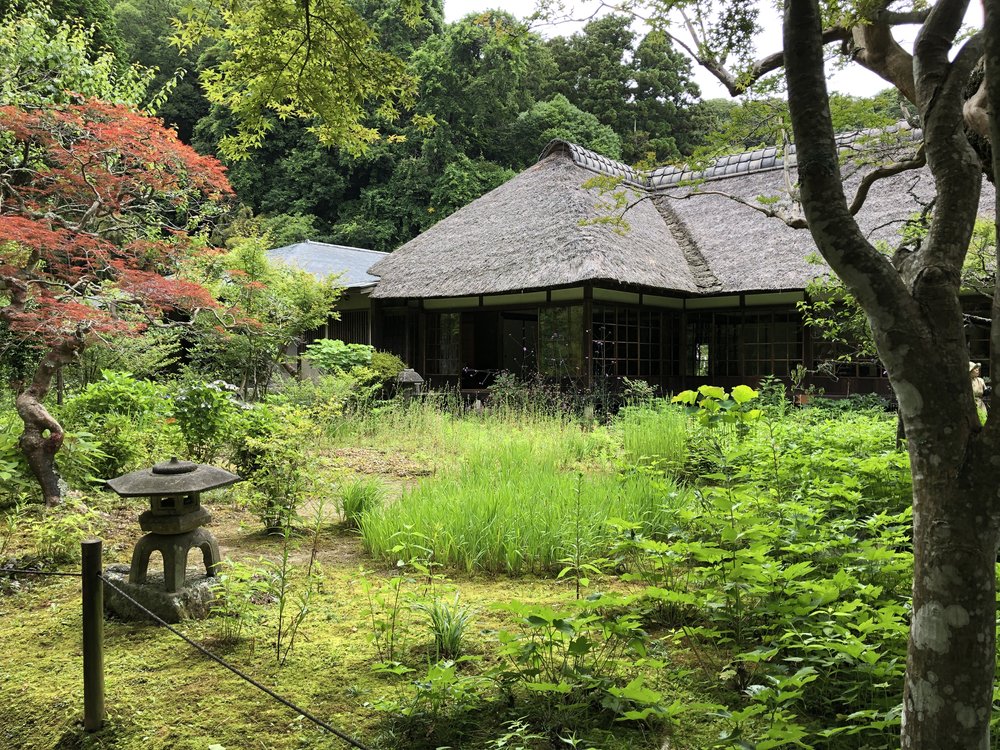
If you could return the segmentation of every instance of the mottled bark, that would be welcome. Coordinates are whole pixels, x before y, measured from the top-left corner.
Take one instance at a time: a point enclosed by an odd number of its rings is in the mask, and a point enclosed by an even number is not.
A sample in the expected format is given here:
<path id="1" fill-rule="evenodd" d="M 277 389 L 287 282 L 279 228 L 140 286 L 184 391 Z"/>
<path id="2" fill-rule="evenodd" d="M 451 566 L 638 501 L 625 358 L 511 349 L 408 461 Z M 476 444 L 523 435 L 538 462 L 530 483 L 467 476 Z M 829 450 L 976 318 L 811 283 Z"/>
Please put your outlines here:
<path id="1" fill-rule="evenodd" d="M 58 504 L 61 499 L 58 475 L 55 468 L 55 456 L 63 442 L 64 433 L 60 424 L 46 409 L 43 402 L 50 389 L 53 378 L 60 367 L 72 361 L 83 348 L 83 338 L 74 336 L 48 351 L 39 364 L 28 385 L 15 384 L 15 389 L 18 393 L 15 404 L 17 412 L 25 427 L 18 444 L 40 486 L 45 503 L 50 506 Z"/>
<path id="2" fill-rule="evenodd" d="M 862 66 L 875 73 L 894 86 L 911 102 L 917 102 L 913 74 L 912 55 L 899 45 L 892 35 L 892 26 L 874 21 L 873 23 L 853 27 L 850 48 L 851 57 Z"/>
<path id="3" fill-rule="evenodd" d="M 949 747 L 985 750 L 990 747 L 990 724 L 995 657 L 996 612 L 995 567 L 997 544 L 997 522 L 993 509 L 998 471 L 988 463 L 978 467 L 960 458 L 954 465 L 941 465 L 962 441 L 953 439 L 938 447 L 932 439 L 909 438 L 914 481 L 914 511 L 913 534 L 914 560 L 913 611 L 908 648 L 901 746 L 907 750 Z M 947 420 L 941 419 L 937 427 L 939 437 L 947 434 Z M 973 440 L 969 430 L 965 437 Z"/>
<path id="4" fill-rule="evenodd" d="M 16 409 L 24 425 L 24 430 L 19 439 L 18 444 L 39 484 L 46 504 L 52 506 L 58 504 L 61 498 L 58 477 L 55 469 L 54 458 L 63 441 L 63 431 L 57 421 L 50 415 L 34 392 L 30 389 L 16 396 Z"/>
<path id="5" fill-rule="evenodd" d="M 967 3 L 960 0 L 940 0 L 927 17 L 914 52 L 914 90 L 924 125 L 927 162 L 936 180 L 937 196 L 931 229 L 923 244 L 898 271 L 867 242 L 851 216 L 843 195 L 824 76 L 820 12 L 816 0 L 786 0 L 784 39 L 790 108 L 796 142 L 803 209 L 818 249 L 863 306 L 896 396 L 906 428 L 913 478 L 913 614 L 908 651 L 901 745 L 909 750 L 988 748 L 995 655 L 995 569 L 1000 501 L 1000 461 L 997 450 L 999 419 L 980 429 L 968 376 L 968 354 L 959 299 L 961 270 L 977 214 L 983 168 L 963 134 L 962 85 L 980 55 L 982 39 L 971 39 L 952 62 L 948 57 Z"/>

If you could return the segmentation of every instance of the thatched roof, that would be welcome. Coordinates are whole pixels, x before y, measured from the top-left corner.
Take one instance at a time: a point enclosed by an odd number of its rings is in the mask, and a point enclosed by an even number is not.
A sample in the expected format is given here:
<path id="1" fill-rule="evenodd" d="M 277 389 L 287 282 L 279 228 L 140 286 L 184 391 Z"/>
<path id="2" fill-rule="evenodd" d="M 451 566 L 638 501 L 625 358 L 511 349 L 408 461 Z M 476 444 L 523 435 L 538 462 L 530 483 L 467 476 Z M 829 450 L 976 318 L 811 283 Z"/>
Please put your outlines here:
<path id="1" fill-rule="evenodd" d="M 794 145 L 782 152 L 771 148 L 725 157 L 696 173 L 667 166 L 645 173 L 568 142 L 554 141 L 545 148 L 537 164 L 438 223 L 369 269 L 381 278 L 372 295 L 379 298 L 461 297 L 605 281 L 685 296 L 726 293 L 801 290 L 829 269 L 813 260 L 818 254 L 808 230 L 797 230 L 736 200 L 757 206 L 759 196 L 780 198 L 792 210 L 788 195 L 796 180 Z M 920 210 L 933 195 L 933 182 L 927 169 L 907 172 L 876 183 L 856 219 L 872 240 L 894 241 L 904 222 Z M 586 222 L 617 214 L 597 189 L 583 186 L 596 175 L 616 177 L 635 203 L 626 213 L 627 231 L 611 224 Z M 870 147 L 867 133 L 841 138 L 841 148 Z M 980 213 L 992 215 L 993 189 L 985 185 Z M 847 193 L 852 196 L 861 175 L 845 169 Z"/>
<path id="2" fill-rule="evenodd" d="M 564 152 L 557 152 L 446 218 L 374 265 L 369 271 L 381 278 L 372 296 L 382 298 L 470 296 L 569 285 L 587 281 L 608 281 L 697 294 L 698 286 L 682 250 L 653 204 L 644 200 L 628 212 L 629 232 L 608 224 L 580 223 L 609 216 L 608 197 L 582 185 L 593 175 L 577 166 Z"/>
<path id="3" fill-rule="evenodd" d="M 378 281 L 377 277 L 370 275 L 367 271 L 371 265 L 387 255 L 386 253 L 365 249 L 307 240 L 298 243 L 269 250 L 267 254 L 270 259 L 308 272 L 321 279 L 339 274 L 339 283 L 350 289 L 371 287 Z"/>

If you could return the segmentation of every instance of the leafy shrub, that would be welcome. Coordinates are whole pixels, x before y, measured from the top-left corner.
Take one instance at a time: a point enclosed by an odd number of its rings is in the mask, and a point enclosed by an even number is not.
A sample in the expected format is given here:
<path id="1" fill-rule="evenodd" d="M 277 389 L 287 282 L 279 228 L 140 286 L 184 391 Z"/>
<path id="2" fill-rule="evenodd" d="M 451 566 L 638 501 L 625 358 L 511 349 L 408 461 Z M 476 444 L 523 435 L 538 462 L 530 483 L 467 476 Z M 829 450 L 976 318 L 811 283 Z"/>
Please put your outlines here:
<path id="1" fill-rule="evenodd" d="M 166 389 L 157 383 L 134 378 L 130 373 L 103 370 L 99 381 L 90 384 L 82 391 L 67 399 L 61 411 L 63 418 L 70 424 L 90 424 L 93 419 L 113 414 L 126 416 L 138 424 L 145 424 L 166 416 L 169 410 L 169 401 Z"/>
<path id="2" fill-rule="evenodd" d="M 357 528 L 363 514 L 381 505 L 384 500 L 386 492 L 384 487 L 377 479 L 362 477 L 341 486 L 339 494 L 338 508 L 346 525 Z"/>
<path id="3" fill-rule="evenodd" d="M 269 589 L 271 585 L 266 571 L 258 565 L 227 559 L 220 561 L 214 581 L 213 589 L 215 597 L 212 607 L 212 614 L 219 618 L 219 637 L 222 642 L 231 644 L 241 641 L 247 633 L 252 637 L 256 627 L 262 616 L 262 606 L 270 600 Z"/>
<path id="4" fill-rule="evenodd" d="M 349 344 L 337 339 L 320 339 L 307 346 L 303 357 L 315 366 L 329 373 L 342 372 L 357 367 L 368 366 L 372 363 L 374 348 L 370 346 L 361 344 Z"/>
<path id="5" fill-rule="evenodd" d="M 7 507 L 15 505 L 27 496 L 38 493 L 37 484 L 18 445 L 18 440 L 24 426 L 12 408 L 0 418 L 0 507 Z"/>
<path id="6" fill-rule="evenodd" d="M 96 533 L 99 517 L 96 511 L 82 504 L 76 506 L 69 503 L 65 503 L 57 508 L 43 510 L 41 514 L 29 524 L 29 536 L 34 543 L 38 556 L 55 564 L 78 561 L 81 554 L 80 544 L 85 539 L 92 536 Z"/>
<path id="7" fill-rule="evenodd" d="M 282 529 L 291 524 L 307 487 L 307 453 L 305 448 L 314 436 L 314 427 L 306 414 L 298 408 L 273 404 L 258 404 L 243 412 L 234 430 L 232 461 L 237 471 L 250 485 L 252 507 L 267 529 Z"/>
<path id="8" fill-rule="evenodd" d="M 646 657 L 648 637 L 641 627 L 637 614 L 615 612 L 622 601 L 596 598 L 575 602 L 572 608 L 562 611 L 545 606 L 515 602 L 495 606 L 517 616 L 518 631 L 499 631 L 500 655 L 507 666 L 495 676 L 508 691 L 522 690 L 521 699 L 528 698 L 526 710 L 540 713 L 557 726 L 571 726 L 606 707 L 620 713 L 626 710 L 625 702 L 614 699 L 613 688 L 622 688 L 625 675 L 634 673 L 637 661 Z"/>
<path id="9" fill-rule="evenodd" d="M 481 725 L 482 715 L 476 711 L 485 701 L 490 682 L 486 677 L 461 671 L 462 665 L 470 661 L 473 657 L 463 657 L 457 660 L 442 660 L 429 665 L 425 674 L 413 681 L 412 695 L 376 702 L 375 708 L 396 715 L 399 727 L 405 738 L 404 743 L 395 745 L 416 748 L 436 748 L 461 747 L 469 729 Z"/>
<path id="10" fill-rule="evenodd" d="M 622 394 L 625 400 L 626 404 L 633 406 L 638 405 L 646 405 L 651 403 L 655 396 L 656 388 L 645 380 L 639 379 L 632 379 L 625 377 L 623 379 L 623 390 Z"/>
<path id="11" fill-rule="evenodd" d="M 98 473 L 100 467 L 106 465 L 108 458 L 97 438 L 92 433 L 80 431 L 81 432 L 66 432 L 60 449 L 55 458 L 55 466 L 60 476 L 72 487 L 84 487 L 98 483 L 104 478 Z"/>
<path id="12" fill-rule="evenodd" d="M 60 411 L 60 415 L 67 429 L 80 435 L 100 436 L 93 440 L 102 455 L 94 460 L 91 473 L 103 478 L 109 478 L 150 462 L 151 456 L 162 455 L 166 436 L 161 426 L 169 410 L 169 399 L 165 388 L 153 382 L 137 379 L 128 373 L 103 370 L 101 380 L 90 384 L 82 391 L 68 399 Z"/>
<path id="13" fill-rule="evenodd" d="M 4 512 L 0 518 L 0 566 L 4 563 L 6 553 L 12 540 L 25 523 L 27 506 L 24 502 L 16 502 L 11 508 Z"/>
<path id="14" fill-rule="evenodd" d="M 394 382 L 402 370 L 406 368 L 406 363 L 397 356 L 391 353 L 382 351 L 374 351 L 369 365 L 370 369 L 374 372 L 378 382 L 383 383 Z"/>
<path id="15" fill-rule="evenodd" d="M 199 462 L 210 462 L 220 454 L 227 440 L 227 434 L 233 424 L 239 410 L 236 387 L 222 381 L 205 382 L 201 381 L 191 381 L 180 386 L 174 396 L 172 414 L 181 432 L 189 457 Z"/>
<path id="16" fill-rule="evenodd" d="M 809 408 L 826 412 L 830 415 L 834 415 L 855 412 L 863 412 L 867 411 L 884 412 L 890 410 L 891 404 L 886 398 L 878 394 L 855 394 L 842 398 L 821 397 L 812 399 L 809 403 Z"/>

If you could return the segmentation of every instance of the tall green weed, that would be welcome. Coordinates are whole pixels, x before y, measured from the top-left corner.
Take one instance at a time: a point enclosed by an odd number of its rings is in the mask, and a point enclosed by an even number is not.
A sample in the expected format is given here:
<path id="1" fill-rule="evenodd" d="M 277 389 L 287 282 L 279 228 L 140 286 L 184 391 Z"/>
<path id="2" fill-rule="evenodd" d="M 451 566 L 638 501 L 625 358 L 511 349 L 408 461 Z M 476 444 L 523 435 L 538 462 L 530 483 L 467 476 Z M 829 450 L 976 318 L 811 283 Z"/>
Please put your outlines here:
<path id="1" fill-rule="evenodd" d="M 612 532 L 606 521 L 617 517 L 635 521 L 650 534 L 662 533 L 670 523 L 670 507 L 684 503 L 685 491 L 668 479 L 650 482 L 650 476 L 633 472 L 620 475 L 608 470 L 606 432 L 584 432 L 576 426 L 549 420 L 521 426 L 503 422 L 487 428 L 452 422 L 444 434 L 461 438 L 461 458 L 408 492 L 396 503 L 363 515 L 360 520 L 363 543 L 374 556 L 393 561 L 398 557 L 401 537 L 418 534 L 435 563 L 470 570 L 517 573 L 557 572 L 576 545 L 595 550 L 607 544 Z"/>

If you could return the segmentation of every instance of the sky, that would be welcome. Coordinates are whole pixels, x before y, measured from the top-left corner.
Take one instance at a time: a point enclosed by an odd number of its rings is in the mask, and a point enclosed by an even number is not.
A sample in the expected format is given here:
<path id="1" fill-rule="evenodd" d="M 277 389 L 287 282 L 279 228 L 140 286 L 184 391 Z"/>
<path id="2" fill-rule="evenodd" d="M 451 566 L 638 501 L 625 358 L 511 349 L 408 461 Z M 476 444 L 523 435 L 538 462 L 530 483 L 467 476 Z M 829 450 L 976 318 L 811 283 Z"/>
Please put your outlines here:
<path id="1" fill-rule="evenodd" d="M 535 10 L 535 0 L 445 0 L 445 19 L 450 22 L 457 20 L 470 13 L 499 8 L 510 12 L 521 19 L 529 15 Z M 853 64 L 833 75 L 830 85 L 832 90 L 856 96 L 871 96 L 889 87 L 883 79 L 857 65 Z M 757 56 L 761 56 L 781 49 L 781 22 L 779 14 L 766 2 L 762 11 L 763 32 L 759 37 Z M 693 65 L 694 80 L 701 86 L 702 98 L 729 98 L 728 92 L 714 77 L 698 65 Z M 568 35 L 582 28 L 583 23 L 564 23 L 557 25 L 537 26 L 536 30 L 544 37 Z M 981 5 L 972 1 L 966 23 L 977 26 L 981 25 Z M 567 0 L 567 4 L 579 8 L 578 17 L 584 17 L 591 12 L 585 2 L 573 3 Z M 915 26 L 907 38 L 903 33 L 897 34 L 897 39 L 905 46 L 911 45 Z M 637 25 L 636 30 L 641 34 L 641 27 Z"/>

